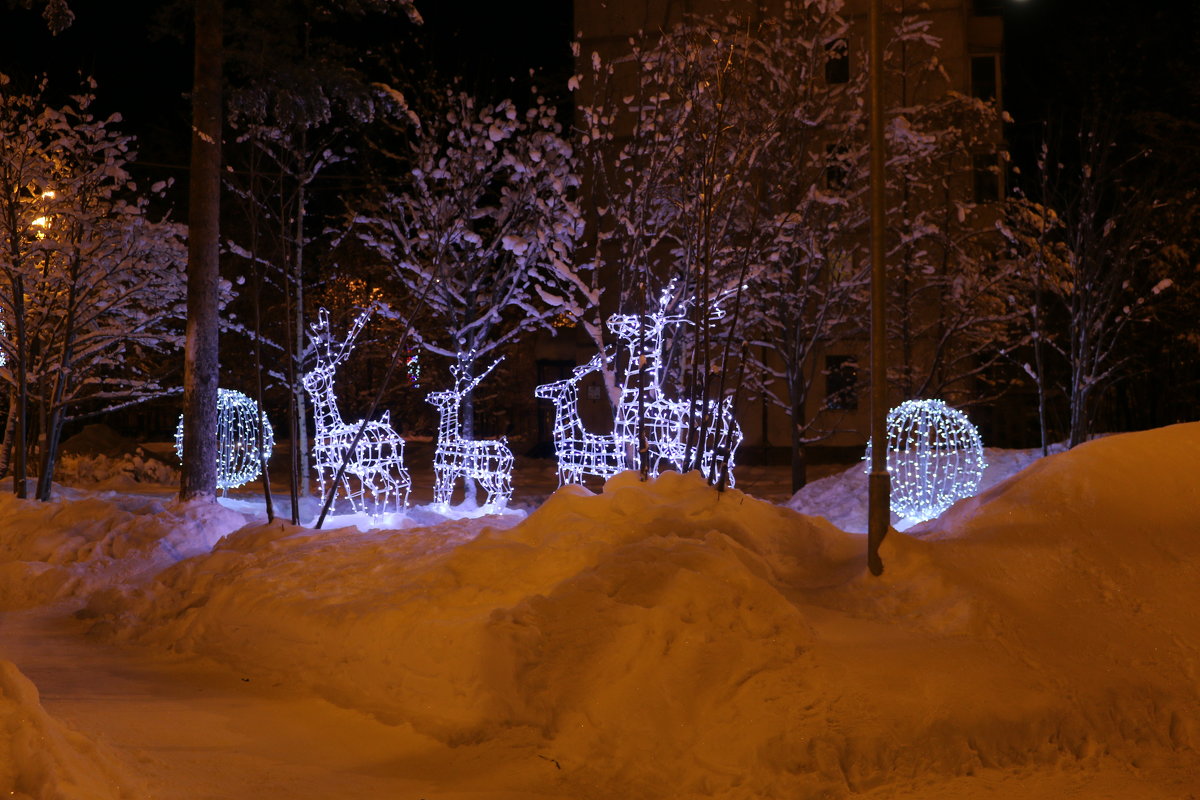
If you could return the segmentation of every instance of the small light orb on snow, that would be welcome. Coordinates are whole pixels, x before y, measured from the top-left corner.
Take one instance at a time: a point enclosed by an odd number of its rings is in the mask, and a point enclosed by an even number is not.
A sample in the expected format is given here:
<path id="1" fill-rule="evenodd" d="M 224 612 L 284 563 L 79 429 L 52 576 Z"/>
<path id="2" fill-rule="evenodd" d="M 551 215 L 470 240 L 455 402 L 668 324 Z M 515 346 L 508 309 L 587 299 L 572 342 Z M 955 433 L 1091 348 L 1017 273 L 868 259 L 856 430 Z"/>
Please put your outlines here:
<path id="1" fill-rule="evenodd" d="M 937 518 L 956 501 L 974 495 L 977 491 L 985 464 L 981 438 L 977 429 L 962 412 L 950 407 L 940 400 L 909 400 L 892 409 L 887 416 L 887 468 L 891 478 L 891 509 L 912 523 Z M 869 440 L 865 457 L 866 471 L 870 471 L 873 445 Z"/>
<path id="2" fill-rule="evenodd" d="M 260 460 L 256 452 L 258 437 L 258 421 L 261 420 L 263 448 L 262 462 L 268 461 L 274 446 L 273 431 L 264 412 L 260 412 L 255 401 L 239 391 L 221 388 L 218 390 L 217 425 L 217 488 L 224 490 L 235 488 L 255 479 L 261 474 Z M 184 420 L 181 414 L 176 430 L 175 449 L 178 456 L 183 457 L 183 436 Z"/>

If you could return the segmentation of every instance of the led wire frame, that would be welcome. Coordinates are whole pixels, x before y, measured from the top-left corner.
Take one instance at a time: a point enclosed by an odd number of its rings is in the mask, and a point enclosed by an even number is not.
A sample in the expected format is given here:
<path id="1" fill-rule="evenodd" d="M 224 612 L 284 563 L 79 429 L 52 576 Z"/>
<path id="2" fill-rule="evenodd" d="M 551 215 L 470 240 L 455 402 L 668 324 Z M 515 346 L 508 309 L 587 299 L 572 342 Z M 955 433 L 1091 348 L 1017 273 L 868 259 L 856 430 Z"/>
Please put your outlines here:
<path id="1" fill-rule="evenodd" d="M 891 477 L 891 507 L 895 513 L 913 523 L 937 518 L 956 501 L 976 494 L 986 464 L 979 432 L 962 411 L 951 408 L 942 400 L 909 400 L 889 411 L 886 421 L 888 434 L 886 466 Z M 865 470 L 870 471 L 872 442 L 868 441 Z"/>
<path id="2" fill-rule="evenodd" d="M 310 397 L 314 409 L 313 466 L 317 474 L 321 496 L 326 497 L 327 487 L 335 478 L 347 449 L 354 440 L 362 421 L 347 423 L 341 417 L 333 381 L 337 369 L 354 349 L 353 344 L 371 314 L 369 309 L 355 319 L 340 344 L 335 345 L 331 331 L 328 310 L 320 308 L 316 322 L 312 324 L 310 335 L 316 354 L 316 365 L 302 377 L 302 384 Z M 374 519 L 384 514 L 401 512 L 406 506 L 411 488 L 411 478 L 404 464 L 405 440 L 391 427 L 389 411 L 384 411 L 380 419 L 367 421 L 353 453 L 349 457 L 338 488 L 340 496 L 349 503 L 354 512 L 368 514 Z"/>
<path id="3" fill-rule="evenodd" d="M 608 358 L 607 354 L 598 354 L 586 364 L 574 370 L 572 377 L 537 387 L 534 394 L 555 404 L 554 436 L 560 484 L 582 482 L 584 475 L 596 475 L 605 479 L 625 468 L 632 458 L 636 463 L 640 431 L 645 431 L 649 475 L 657 475 L 664 469 L 680 470 L 690 463 L 696 447 L 700 449 L 699 465 L 705 475 L 711 475 L 720 464 L 728 471 L 728 485 L 733 486 L 734 455 L 743 437 L 729 398 L 707 402 L 694 410 L 689 401 L 668 399 L 662 392 L 661 358 L 666 325 L 687 322 L 685 316 L 666 314 L 671 288 L 666 289 L 656 312 L 641 318 L 636 315 L 614 315 L 608 319 L 609 329 L 623 341 L 629 358 L 611 437 L 592 433 L 585 430 L 578 412 L 578 385 L 584 376 L 599 368 Z M 691 426 L 699 421 L 704 430 L 704 440 L 691 445 Z"/>
<path id="4" fill-rule="evenodd" d="M 504 437 L 497 440 L 478 440 L 463 438 L 459 413 L 462 401 L 503 359 L 498 359 L 477 376 L 467 381 L 457 365 L 450 368 L 456 384 L 453 389 L 434 392 L 427 396 L 427 401 L 435 406 L 439 414 L 438 438 L 434 456 L 435 485 L 434 490 L 434 503 L 448 509 L 456 481 L 460 478 L 476 480 L 486 491 L 485 508 L 497 511 L 504 509 L 512 495 L 513 454 Z"/>
<path id="5" fill-rule="evenodd" d="M 217 407 L 217 488 L 223 491 L 241 486 L 260 476 L 262 465 L 269 460 L 274 444 L 273 430 L 265 413 L 260 411 L 256 402 L 245 394 L 235 390 L 219 388 Z M 175 450 L 178 457 L 183 458 L 184 417 L 180 415 L 175 434 Z M 260 423 L 262 427 L 262 443 L 261 462 L 257 448 Z"/>

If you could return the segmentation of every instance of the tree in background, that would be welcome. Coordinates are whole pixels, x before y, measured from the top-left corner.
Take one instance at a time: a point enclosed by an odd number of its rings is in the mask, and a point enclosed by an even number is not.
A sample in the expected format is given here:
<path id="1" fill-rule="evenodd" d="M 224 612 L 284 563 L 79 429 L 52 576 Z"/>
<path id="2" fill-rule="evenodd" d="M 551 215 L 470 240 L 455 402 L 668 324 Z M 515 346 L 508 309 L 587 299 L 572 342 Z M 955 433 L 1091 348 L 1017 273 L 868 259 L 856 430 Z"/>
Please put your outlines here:
<path id="1" fill-rule="evenodd" d="M 763 313 L 789 313 L 779 304 L 806 303 L 824 288 L 796 272 L 791 245 L 802 249 L 803 228 L 820 203 L 846 206 L 811 180 L 824 172 L 809 148 L 836 147 L 847 116 L 839 105 L 847 91 L 813 79 L 824 66 L 828 45 L 847 30 L 834 4 L 812 2 L 780 17 L 769 14 L 715 18 L 690 17 L 667 31 L 632 42 L 629 51 L 606 61 L 594 52 L 590 74 L 578 78 L 592 101 L 580 107 L 586 184 L 591 194 L 588 248 L 596 297 L 604 287 L 616 291 L 615 302 L 605 303 L 604 310 L 645 315 L 669 286 L 674 307 L 687 308 L 691 323 L 667 330 L 666 371 L 675 393 L 690 398 L 693 411 L 711 407 L 711 400 L 742 383 L 728 378 L 746 350 L 733 344 L 752 336 L 760 347 L 786 323 L 778 316 L 768 335 L 761 323 Z M 607 345 L 598 305 L 585 326 L 600 349 Z M 692 413 L 689 427 L 700 440 L 709 421 Z M 619 375 L 606 375 L 615 407 Z M 753 294 L 756 302 L 743 304 L 743 289 Z M 713 326 L 713 317 L 727 311 L 723 323 Z M 793 274 L 799 279 L 787 287 L 779 284 Z"/>
<path id="2" fill-rule="evenodd" d="M 596 282 L 619 288 L 619 309 L 642 314 L 665 285 L 674 286 L 678 300 L 693 299 L 692 324 L 673 331 L 672 362 L 677 391 L 699 399 L 749 382 L 791 414 L 794 484 L 804 484 L 804 444 L 828 434 L 837 414 L 813 417 L 808 410 L 817 357 L 831 342 L 860 340 L 865 269 L 867 160 L 864 72 L 849 70 L 848 29 L 839 3 L 811 0 L 780 11 L 761 9 L 719 18 L 688 17 L 677 27 L 633 42 L 629 51 L 607 62 L 593 53 L 591 74 L 579 77 L 594 103 L 581 107 L 587 185 L 592 193 L 589 251 Z M 994 151 L 1000 123 L 996 105 L 953 92 L 937 59 L 941 42 L 929 33 L 929 20 L 914 12 L 897 17 L 887 50 L 889 82 L 887 135 L 891 237 L 889 263 L 897 264 L 892 341 L 898 343 L 901 366 L 893 376 L 906 394 L 924 394 L 980 382 L 998 362 L 995 342 L 1015 313 L 1006 304 L 1012 273 L 1001 260 L 989 258 L 973 203 L 959 176 L 970 173 L 970 152 Z M 750 381 L 728 379 L 739 363 L 737 342 L 749 341 Z M 733 305 L 721 332 L 704 323 L 718 299 Z M 756 299 L 743 309 L 743 292 Z"/>
<path id="3" fill-rule="evenodd" d="M 362 242 L 389 266 L 410 320 L 424 310 L 420 343 L 427 352 L 449 359 L 464 382 L 477 373 L 477 362 L 494 357 L 534 328 L 551 328 L 573 286 L 572 249 L 580 230 L 579 213 L 570 196 L 576 185 L 572 147 L 563 136 L 554 109 L 536 98 L 524 111 L 509 100 L 484 104 L 459 91 L 446 93 L 438 110 L 420 114 L 420 124 L 407 132 L 408 146 L 395 152 L 391 174 L 404 176 L 396 188 L 381 182 L 373 196 L 359 205 L 352 221 Z M 473 436 L 473 407 L 468 397 L 463 407 L 463 437 Z"/>
<path id="4" fill-rule="evenodd" d="M 222 116 L 223 0 L 195 0 L 195 30 L 189 213 L 187 309 L 183 405 L 183 458 L 179 498 L 215 500 L 217 469 L 217 396 L 219 372 L 219 260 Z"/>
<path id="5" fill-rule="evenodd" d="M 313 215 L 314 184 L 332 168 L 355 157 L 354 140 L 383 114 L 404 108 L 402 95 L 370 79 L 362 65 L 363 53 L 342 43 L 347 24 L 362 28 L 380 23 L 381 15 L 402 8 L 414 24 L 422 21 L 411 2 L 265 2 L 238 9 L 227 48 L 229 80 L 229 126 L 237 139 L 226 151 L 237 168 L 225 177 L 242 213 L 237 223 L 227 226 L 226 241 L 230 252 L 244 260 L 254 294 L 252 331 L 237 323 L 233 327 L 251 338 L 259 363 L 264 346 L 287 354 L 281 366 L 267 371 L 272 384 L 284 386 L 288 392 L 292 471 L 293 517 L 298 513 L 298 497 L 308 493 L 307 399 L 300 380 L 309 343 L 306 322 L 310 308 L 307 295 L 314 283 L 335 278 L 329 259 L 317 267 L 312 245 L 340 207 L 328 202 Z M 262 320 L 261 292 L 268 289 L 281 295 L 284 319 Z M 264 336 L 264 321 L 274 332 L 274 342 Z"/>
<path id="6" fill-rule="evenodd" d="M 28 408 L 36 409 L 40 462 L 37 497 L 48 500 L 63 425 L 70 421 L 160 396 L 161 356 L 182 344 L 177 324 L 183 297 L 184 236 L 181 226 L 148 218 L 148 196 L 139 192 L 126 169 L 133 158 L 132 140 L 112 129 L 118 118 L 96 119 L 87 112 L 93 98 L 82 94 L 62 108 L 47 107 L 39 95 L 0 94 L 0 167 L 8 187 L 22 187 L 6 193 L 4 270 L 8 278 L 0 296 L 14 340 L 4 342 L 10 369 L 5 377 L 14 389 L 6 440 L 14 444 L 18 482 L 24 478 L 24 455 L 32 442 L 20 420 L 28 418 Z M 20 122 L 14 128 L 10 112 L 18 112 Z"/>
<path id="7" fill-rule="evenodd" d="M 950 397 L 958 404 L 992 402 L 1010 387 L 1004 377 L 1005 354 L 1020 336 L 1016 321 L 1020 312 L 1012 301 L 1022 280 L 1010 261 L 995 256 L 1000 241 L 992 225 L 1001 196 L 1000 113 L 995 101 L 967 96 L 955 90 L 940 62 L 941 41 L 930 32 L 932 21 L 920 10 L 901 10 L 884 54 L 888 185 L 888 302 L 889 380 L 903 399 Z"/>
<path id="8" fill-rule="evenodd" d="M 1098 106 L 1086 111 L 1075 124 L 1047 134 L 1034 178 L 1038 202 L 1016 201 L 1003 227 L 1016 259 L 1035 271 L 1039 295 L 1054 305 L 1052 311 L 1043 303 L 1032 304 L 1037 345 L 1051 348 L 1065 362 L 1069 446 L 1084 442 L 1092 431 L 1094 406 L 1129 365 L 1128 337 L 1132 327 L 1148 318 L 1156 297 L 1173 286 L 1169 275 L 1170 259 L 1165 259 L 1154 218 L 1163 212 L 1164 164 L 1152 162 L 1150 151 L 1135 145 L 1126 149 L 1117 142 L 1118 116 L 1098 110 Z M 1044 380 L 1045 369 L 1037 370 L 1037 381 Z"/>

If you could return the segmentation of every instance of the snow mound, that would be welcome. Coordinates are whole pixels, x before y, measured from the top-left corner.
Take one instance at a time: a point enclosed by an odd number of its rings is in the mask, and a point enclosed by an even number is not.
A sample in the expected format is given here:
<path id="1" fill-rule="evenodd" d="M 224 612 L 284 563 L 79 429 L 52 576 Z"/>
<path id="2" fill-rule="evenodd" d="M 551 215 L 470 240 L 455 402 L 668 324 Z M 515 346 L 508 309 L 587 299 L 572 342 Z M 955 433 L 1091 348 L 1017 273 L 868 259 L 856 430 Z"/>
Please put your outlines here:
<path id="1" fill-rule="evenodd" d="M 112 800 L 146 796 L 141 787 L 137 787 L 117 758 L 108 748 L 94 743 L 63 725 L 48 714 L 41 704 L 37 689 L 11 662 L 0 660 L 0 796 L 17 800 Z"/>
<path id="2" fill-rule="evenodd" d="M 839 473 L 811 482 L 796 492 L 786 505 L 800 513 L 823 517 L 842 530 L 857 533 L 866 533 L 868 522 L 868 480 L 863 463 L 859 462 Z M 979 488 L 982 492 L 1023 469 L 1040 458 L 1041 449 L 1014 450 L 995 448 L 984 448 L 985 466 Z M 1051 453 L 1063 452 L 1065 445 L 1057 444 L 1049 448 Z M 902 520 L 893 513 L 891 520 L 893 526 L 902 525 Z"/>
<path id="3" fill-rule="evenodd" d="M 173 502 L 123 495 L 98 496 L 63 490 L 51 502 L 20 500 L 7 493 L 0 493 L 0 519 L 4 520 L 0 544 L 0 610 L 31 607 L 74 595 L 83 596 L 99 587 L 144 571 L 156 572 L 171 563 L 209 549 L 224 533 L 245 525 L 245 517 L 214 504 Z"/>
<path id="4" fill-rule="evenodd" d="M 1196 580 L 1200 424 L 1108 438 L 1047 459 L 954 508 L 913 536 L 892 532 L 883 544 L 884 576 L 865 574 L 862 537 L 732 490 L 719 495 L 696 475 L 667 474 L 644 484 L 631 472 L 611 478 L 600 495 L 565 486 L 524 521 L 492 517 L 400 531 L 312 531 L 279 523 L 249 526 L 226 536 L 212 552 L 174 564 L 145 586 L 96 593 L 87 612 L 119 636 L 218 659 L 248 674 L 280 681 L 457 745 L 520 739 L 557 765 L 555 789 L 574 797 L 841 797 L 900 782 L 1031 765 L 1082 765 L 1166 755 L 1200 767 L 1200 712 L 1194 698 L 1200 675 L 1200 585 Z"/>

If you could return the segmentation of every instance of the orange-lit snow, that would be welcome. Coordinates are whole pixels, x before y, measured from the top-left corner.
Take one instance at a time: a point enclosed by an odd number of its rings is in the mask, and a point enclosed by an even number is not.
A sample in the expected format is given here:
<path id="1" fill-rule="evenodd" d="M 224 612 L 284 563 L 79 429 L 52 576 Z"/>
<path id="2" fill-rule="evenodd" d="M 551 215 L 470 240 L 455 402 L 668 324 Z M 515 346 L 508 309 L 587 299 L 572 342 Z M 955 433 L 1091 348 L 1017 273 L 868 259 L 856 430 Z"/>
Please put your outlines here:
<path id="1" fill-rule="evenodd" d="M 456 520 L 398 530 L 321 532 L 133 495 L 76 495 L 47 506 L 0 496 L 0 659 L 7 659 L 0 697 L 0 759 L 12 751 L 21 785 L 0 767 L 0 789 L 38 797 L 140 797 L 139 780 L 158 798 L 386 797 L 465 798 L 1048 798 L 1187 798 L 1200 772 L 1200 427 L 1199 423 L 1108 437 L 1036 462 L 930 522 L 886 538 L 882 578 L 865 574 L 862 536 L 732 490 L 719 495 L 694 475 L 667 474 L 651 484 L 620 474 L 598 495 L 567 487 L 529 515 Z M 33 766 L 21 739 L 29 724 L 72 729 L 70 759 L 95 761 L 98 786 L 71 794 L 67 775 Z M 820 488 L 831 519 L 859 500 Z M 42 707 L 15 670 L 32 677 L 43 691 Z"/>

